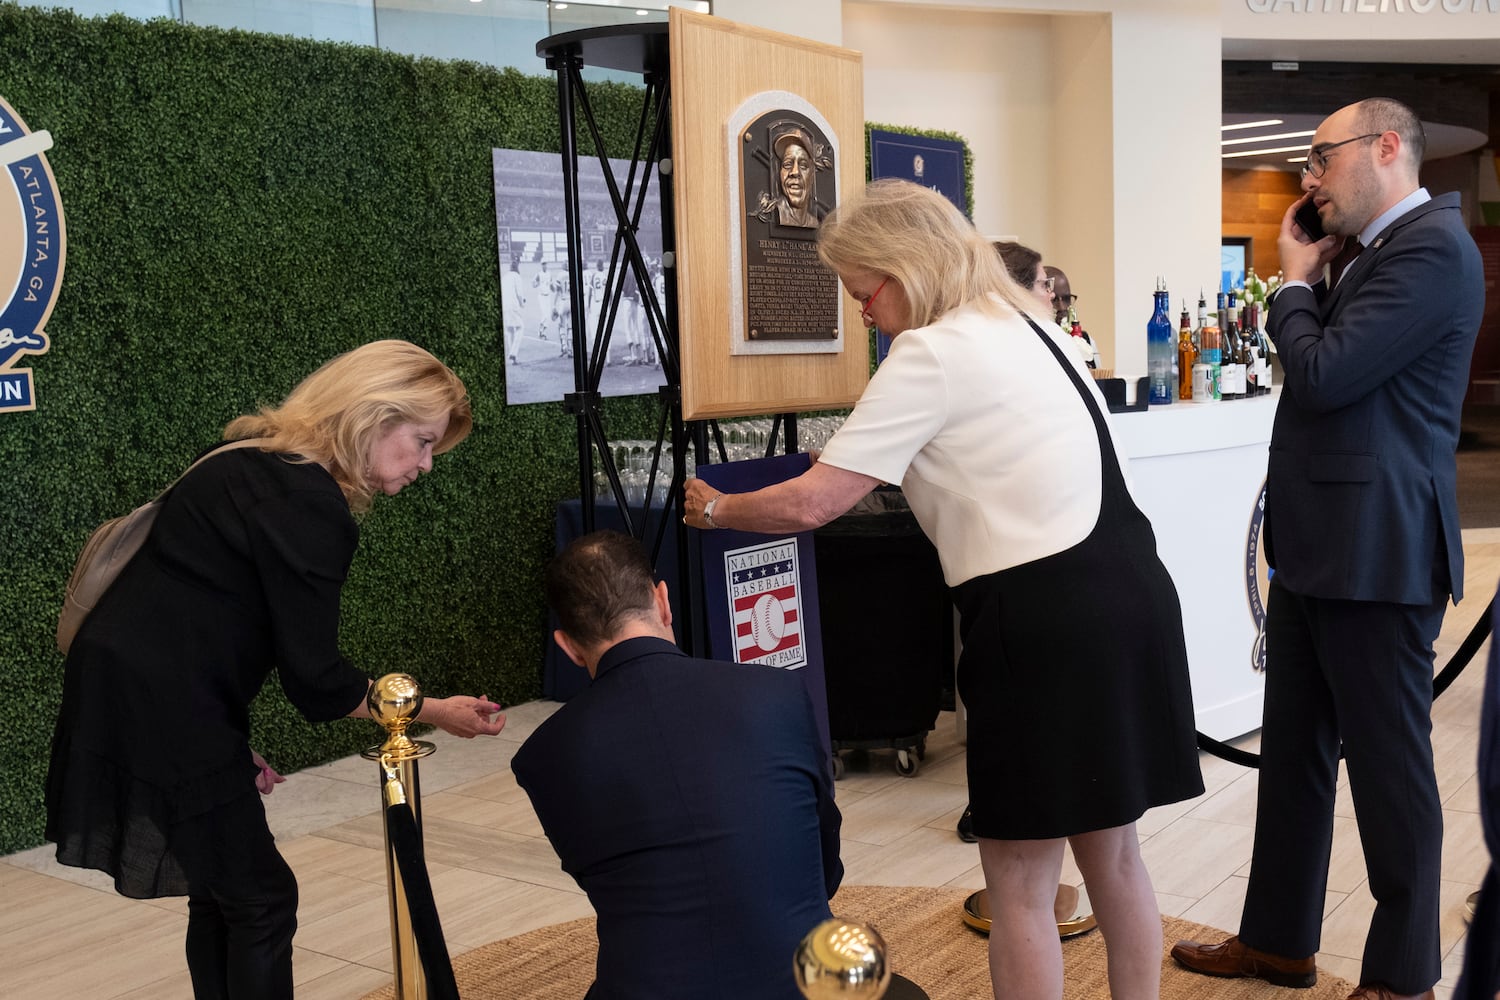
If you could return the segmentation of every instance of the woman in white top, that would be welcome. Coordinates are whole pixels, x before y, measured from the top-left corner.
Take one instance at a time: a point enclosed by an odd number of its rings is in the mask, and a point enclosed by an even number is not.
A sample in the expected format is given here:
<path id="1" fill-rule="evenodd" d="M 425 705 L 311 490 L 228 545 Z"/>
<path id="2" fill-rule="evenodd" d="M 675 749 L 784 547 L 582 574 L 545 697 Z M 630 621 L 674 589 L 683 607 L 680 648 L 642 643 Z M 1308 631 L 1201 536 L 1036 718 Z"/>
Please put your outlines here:
<path id="1" fill-rule="evenodd" d="M 923 530 L 933 540 L 960 615 L 963 647 L 956 680 L 969 714 L 968 772 L 973 818 L 991 906 L 990 968 L 997 995 L 1054 1000 L 1062 995 L 1062 963 L 1053 907 L 1066 842 L 1071 844 L 1109 950 L 1109 988 L 1117 1000 L 1158 997 L 1162 946 L 1160 916 L 1138 845 L 1134 822 L 1149 808 L 1202 794 L 1180 607 L 1148 521 L 1131 500 L 1098 391 L 1057 327 L 1028 319 L 1036 301 L 1007 274 L 995 250 L 944 197 L 907 181 L 878 181 L 823 220 L 818 250 L 872 323 L 893 337 L 892 348 L 847 421 L 807 473 L 753 493 L 719 495 L 699 479 L 687 483 L 684 520 L 694 527 L 782 533 L 804 531 L 828 522 L 881 482 L 899 482 Z"/>

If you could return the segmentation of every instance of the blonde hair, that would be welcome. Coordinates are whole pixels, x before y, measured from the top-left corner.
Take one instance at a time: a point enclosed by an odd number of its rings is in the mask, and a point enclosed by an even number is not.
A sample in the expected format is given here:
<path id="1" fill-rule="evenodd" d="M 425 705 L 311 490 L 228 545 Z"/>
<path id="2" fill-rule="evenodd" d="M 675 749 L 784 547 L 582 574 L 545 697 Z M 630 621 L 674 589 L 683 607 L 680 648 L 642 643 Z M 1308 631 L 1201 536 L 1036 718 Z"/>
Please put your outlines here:
<path id="1" fill-rule="evenodd" d="M 990 296 L 995 295 L 1018 312 L 1036 306 L 1031 296 L 1010 277 L 995 249 L 945 196 L 906 180 L 884 179 L 869 183 L 862 195 L 844 201 L 823 221 L 818 234 L 818 251 L 823 262 L 838 273 L 860 270 L 888 276 L 900 285 L 911 310 L 906 322 L 910 328 L 926 326 L 957 307 L 972 304 L 987 311 L 998 311 Z"/>
<path id="2" fill-rule="evenodd" d="M 262 407 L 257 413 L 238 417 L 224 428 L 224 439 L 266 438 L 262 450 L 299 456 L 300 461 L 323 463 L 335 478 L 354 512 L 367 511 L 378 487 L 369 481 L 366 469 L 369 451 L 379 433 L 391 424 L 436 422 L 446 415 L 448 422 L 442 438 L 433 446 L 433 454 L 445 453 L 465 438 L 472 428 L 472 415 L 464 384 L 454 373 L 424 349 L 403 340 L 385 340 L 368 343 L 329 360 L 296 386 L 278 407 Z"/>

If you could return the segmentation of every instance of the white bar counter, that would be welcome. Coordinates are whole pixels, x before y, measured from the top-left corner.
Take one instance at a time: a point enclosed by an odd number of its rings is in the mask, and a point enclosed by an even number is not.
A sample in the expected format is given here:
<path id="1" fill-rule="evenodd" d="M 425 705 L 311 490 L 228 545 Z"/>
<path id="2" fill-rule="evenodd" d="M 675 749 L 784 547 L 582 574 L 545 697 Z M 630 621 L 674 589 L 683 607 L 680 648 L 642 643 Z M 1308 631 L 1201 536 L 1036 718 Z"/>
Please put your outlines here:
<path id="1" fill-rule="evenodd" d="M 1127 458 L 1129 486 L 1138 504 L 1152 521 L 1161 557 L 1176 583 L 1182 606 L 1198 730 L 1223 741 L 1261 727 L 1264 686 L 1264 603 L 1268 573 L 1260 543 L 1261 509 L 1272 425 L 1280 389 L 1267 396 L 1208 404 L 1181 401 L 1140 411 L 1108 414 L 1118 449 Z"/>

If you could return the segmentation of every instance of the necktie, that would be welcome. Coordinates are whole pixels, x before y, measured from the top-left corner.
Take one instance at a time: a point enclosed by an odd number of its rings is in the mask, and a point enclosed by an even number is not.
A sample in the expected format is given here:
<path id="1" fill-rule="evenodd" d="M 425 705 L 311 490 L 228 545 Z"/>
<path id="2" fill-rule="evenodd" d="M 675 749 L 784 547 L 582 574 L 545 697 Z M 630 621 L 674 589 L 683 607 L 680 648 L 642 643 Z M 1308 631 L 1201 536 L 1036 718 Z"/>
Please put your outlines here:
<path id="1" fill-rule="evenodd" d="M 1330 264 L 1330 272 L 1333 277 L 1333 284 L 1337 285 L 1348 268 L 1364 249 L 1357 237 L 1348 238 L 1343 247 Z"/>

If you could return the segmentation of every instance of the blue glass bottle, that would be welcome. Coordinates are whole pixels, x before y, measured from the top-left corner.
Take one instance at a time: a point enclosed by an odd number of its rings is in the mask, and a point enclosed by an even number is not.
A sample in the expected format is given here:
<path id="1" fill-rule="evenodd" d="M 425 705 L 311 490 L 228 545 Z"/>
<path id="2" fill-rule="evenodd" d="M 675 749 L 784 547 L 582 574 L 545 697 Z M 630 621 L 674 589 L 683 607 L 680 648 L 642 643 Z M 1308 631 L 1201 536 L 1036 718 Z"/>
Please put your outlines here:
<path id="1" fill-rule="evenodd" d="M 1172 371 L 1174 350 L 1171 323 L 1168 313 L 1168 302 L 1164 279 L 1158 278 L 1154 299 L 1153 314 L 1147 325 L 1148 352 L 1147 359 L 1149 393 L 1148 400 L 1151 405 L 1168 404 L 1173 401 Z"/>

